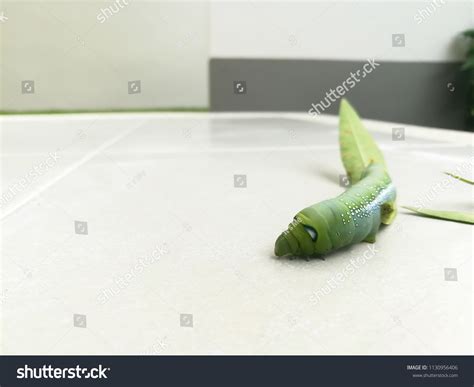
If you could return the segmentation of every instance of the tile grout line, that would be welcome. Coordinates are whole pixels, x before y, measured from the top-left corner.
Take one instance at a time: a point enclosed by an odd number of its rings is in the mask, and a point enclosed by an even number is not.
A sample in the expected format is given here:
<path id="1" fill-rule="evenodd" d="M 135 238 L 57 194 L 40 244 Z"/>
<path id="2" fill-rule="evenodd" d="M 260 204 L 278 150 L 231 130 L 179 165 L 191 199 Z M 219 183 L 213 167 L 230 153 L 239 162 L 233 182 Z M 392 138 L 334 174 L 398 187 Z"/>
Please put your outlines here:
<path id="1" fill-rule="evenodd" d="M 3 213 L 0 218 L 1 222 L 11 215 L 36 197 L 67 176 L 109 147 L 113 145 L 140 127 L 142 123 L 138 124 L 140 125 L 124 131 L 103 144 L 68 167 L 61 173 L 52 179 L 36 189 L 17 204 Z"/>

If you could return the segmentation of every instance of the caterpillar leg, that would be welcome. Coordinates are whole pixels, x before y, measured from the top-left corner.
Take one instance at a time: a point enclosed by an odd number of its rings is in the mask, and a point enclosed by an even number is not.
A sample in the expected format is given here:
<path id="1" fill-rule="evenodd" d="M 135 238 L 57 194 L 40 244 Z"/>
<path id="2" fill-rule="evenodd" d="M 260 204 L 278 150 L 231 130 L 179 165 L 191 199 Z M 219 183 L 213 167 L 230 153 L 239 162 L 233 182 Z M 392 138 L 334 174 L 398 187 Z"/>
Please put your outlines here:
<path id="1" fill-rule="evenodd" d="M 374 234 L 369 234 L 364 240 L 364 242 L 373 243 L 377 242 L 376 241 L 376 233 L 372 233 Z"/>
<path id="2" fill-rule="evenodd" d="M 386 225 L 391 224 L 396 216 L 397 212 L 397 208 L 396 203 L 395 201 L 391 202 L 388 202 L 384 203 L 381 207 L 381 222 Z"/>

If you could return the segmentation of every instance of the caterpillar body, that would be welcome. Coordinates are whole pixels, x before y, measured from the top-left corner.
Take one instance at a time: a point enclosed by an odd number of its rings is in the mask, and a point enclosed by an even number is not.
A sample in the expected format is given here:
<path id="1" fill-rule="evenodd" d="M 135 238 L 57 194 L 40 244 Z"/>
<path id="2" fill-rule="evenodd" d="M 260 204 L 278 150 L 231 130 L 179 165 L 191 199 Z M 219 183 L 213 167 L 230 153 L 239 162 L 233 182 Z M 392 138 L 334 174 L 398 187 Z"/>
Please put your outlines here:
<path id="1" fill-rule="evenodd" d="M 374 242 L 381 223 L 388 224 L 395 218 L 396 210 L 395 203 L 396 191 L 384 165 L 371 163 L 366 169 L 358 182 L 336 198 L 320 202 L 304 209 L 296 214 L 293 221 L 289 226 L 278 238 L 275 244 L 275 256 L 281 256 L 285 255 L 310 256 L 321 255 L 348 245 L 363 241 Z"/>

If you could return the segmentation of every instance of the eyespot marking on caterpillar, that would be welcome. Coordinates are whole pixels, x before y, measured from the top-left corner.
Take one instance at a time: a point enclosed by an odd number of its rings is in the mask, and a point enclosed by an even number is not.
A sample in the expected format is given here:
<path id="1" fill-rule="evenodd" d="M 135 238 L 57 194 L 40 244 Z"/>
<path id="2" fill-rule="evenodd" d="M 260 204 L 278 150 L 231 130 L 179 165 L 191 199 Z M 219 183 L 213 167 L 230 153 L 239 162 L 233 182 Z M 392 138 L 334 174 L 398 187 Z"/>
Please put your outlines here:
<path id="1" fill-rule="evenodd" d="M 307 225 L 303 225 L 303 227 L 307 233 L 308 233 L 311 238 L 313 242 L 316 242 L 318 235 L 317 231 L 312 227 Z"/>

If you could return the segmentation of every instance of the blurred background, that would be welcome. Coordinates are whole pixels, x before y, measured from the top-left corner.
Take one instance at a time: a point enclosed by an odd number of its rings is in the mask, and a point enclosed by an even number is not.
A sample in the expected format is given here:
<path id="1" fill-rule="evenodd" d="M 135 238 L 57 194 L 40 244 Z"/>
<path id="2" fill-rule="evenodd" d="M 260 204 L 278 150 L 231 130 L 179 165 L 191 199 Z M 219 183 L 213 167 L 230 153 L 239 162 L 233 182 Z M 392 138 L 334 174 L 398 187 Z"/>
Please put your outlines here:
<path id="1" fill-rule="evenodd" d="M 474 1 L 439 0 L 419 1 L 317 1 L 295 2 L 251 1 L 218 1 L 204 2 L 116 0 L 112 1 L 17 1 L 2 1 L 0 6 L 1 72 L 0 110 L 4 113 L 28 112 L 146 110 L 273 111 L 296 111 L 320 114 L 335 114 L 339 103 L 327 103 L 345 96 L 357 106 L 363 117 L 426 126 L 469 130 L 470 89 L 469 80 L 474 61 L 466 63 L 472 38 L 461 34 L 474 26 Z M 354 75 L 368 63 L 372 63 L 372 70 L 363 77 Z"/>

